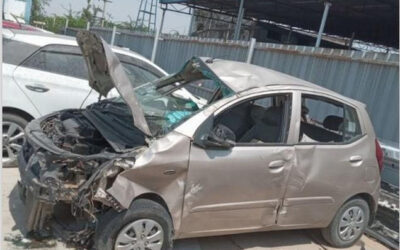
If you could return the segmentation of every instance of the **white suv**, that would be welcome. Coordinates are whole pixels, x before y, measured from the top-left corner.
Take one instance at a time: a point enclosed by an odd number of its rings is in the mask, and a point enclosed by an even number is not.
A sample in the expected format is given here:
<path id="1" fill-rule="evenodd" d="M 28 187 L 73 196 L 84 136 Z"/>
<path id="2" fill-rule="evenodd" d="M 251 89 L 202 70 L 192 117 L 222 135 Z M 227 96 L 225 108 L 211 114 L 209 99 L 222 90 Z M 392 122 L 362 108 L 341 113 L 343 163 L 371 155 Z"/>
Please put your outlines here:
<path id="1" fill-rule="evenodd" d="M 70 37 L 43 33 L 4 29 L 3 34 L 3 155 L 3 166 L 14 165 L 16 154 L 24 141 L 24 128 L 29 121 L 33 119 L 61 109 L 85 107 L 99 99 L 98 93 L 92 90 L 88 84 L 88 71 L 80 50 L 74 38 Z M 132 51 L 114 47 L 113 50 L 117 55 L 122 63 L 129 78 L 134 85 L 140 85 L 166 75 L 166 72 L 142 56 Z M 110 95 L 116 95 L 117 91 L 112 91 Z"/>

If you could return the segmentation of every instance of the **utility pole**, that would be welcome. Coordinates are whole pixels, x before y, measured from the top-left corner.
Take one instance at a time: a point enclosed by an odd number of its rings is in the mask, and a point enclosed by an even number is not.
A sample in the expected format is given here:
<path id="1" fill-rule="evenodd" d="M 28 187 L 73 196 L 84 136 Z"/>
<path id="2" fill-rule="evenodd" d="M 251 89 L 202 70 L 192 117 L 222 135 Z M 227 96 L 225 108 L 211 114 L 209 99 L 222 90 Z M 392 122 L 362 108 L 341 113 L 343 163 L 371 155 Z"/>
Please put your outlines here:
<path id="1" fill-rule="evenodd" d="M 111 3 L 113 1 L 109 0 L 102 0 L 103 2 L 102 17 L 101 25 L 103 28 L 105 20 L 106 6 L 107 3 Z"/>

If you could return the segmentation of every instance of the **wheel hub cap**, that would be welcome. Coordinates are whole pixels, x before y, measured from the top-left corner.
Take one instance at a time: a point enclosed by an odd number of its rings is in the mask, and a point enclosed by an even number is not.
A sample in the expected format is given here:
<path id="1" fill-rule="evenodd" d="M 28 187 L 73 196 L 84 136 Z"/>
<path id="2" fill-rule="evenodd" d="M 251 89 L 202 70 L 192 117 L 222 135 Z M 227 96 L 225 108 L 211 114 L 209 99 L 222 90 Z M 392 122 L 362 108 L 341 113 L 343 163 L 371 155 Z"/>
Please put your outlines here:
<path id="1" fill-rule="evenodd" d="M 117 236 L 114 249 L 117 250 L 160 250 L 163 244 L 164 233 L 162 228 L 160 224 L 153 220 L 149 219 L 141 219 L 136 221 L 135 221 L 128 224 L 123 228 L 120 231 Z"/>
<path id="2" fill-rule="evenodd" d="M 362 233 L 363 225 L 364 227 L 365 218 L 363 210 L 359 207 L 357 206 L 353 206 L 355 207 L 351 207 L 344 212 L 340 220 L 339 227 L 338 229 L 340 238 L 345 241 L 353 240 L 353 239 L 358 237 Z"/>

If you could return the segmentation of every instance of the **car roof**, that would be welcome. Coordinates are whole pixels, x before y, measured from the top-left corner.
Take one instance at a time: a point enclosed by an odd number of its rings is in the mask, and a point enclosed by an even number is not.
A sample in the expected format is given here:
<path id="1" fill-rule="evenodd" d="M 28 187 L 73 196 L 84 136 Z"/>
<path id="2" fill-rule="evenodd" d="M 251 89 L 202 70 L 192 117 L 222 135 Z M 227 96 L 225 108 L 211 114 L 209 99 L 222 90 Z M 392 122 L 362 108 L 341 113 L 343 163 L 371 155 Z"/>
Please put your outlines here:
<path id="1" fill-rule="evenodd" d="M 215 59 L 202 57 L 201 60 L 225 83 L 235 92 L 238 93 L 264 87 L 281 85 L 282 86 L 287 86 L 298 87 L 309 90 L 311 89 L 326 93 L 336 98 L 342 99 L 355 104 L 365 106 L 365 104 L 350 98 L 344 96 L 338 93 L 318 85 L 292 76 L 287 74 L 263 67 L 256 65 L 235 61 L 219 59 Z"/>
<path id="2" fill-rule="evenodd" d="M 40 32 L 23 30 L 19 30 L 3 29 L 3 34 L 5 33 L 7 34 L 7 38 L 36 46 L 41 47 L 51 44 L 78 46 L 75 37 L 56 34 Z M 112 46 L 112 50 L 115 52 L 136 58 L 151 64 L 157 68 L 162 72 L 166 74 L 166 72 L 162 69 L 138 53 L 130 50 L 127 48 L 123 48 Z"/>

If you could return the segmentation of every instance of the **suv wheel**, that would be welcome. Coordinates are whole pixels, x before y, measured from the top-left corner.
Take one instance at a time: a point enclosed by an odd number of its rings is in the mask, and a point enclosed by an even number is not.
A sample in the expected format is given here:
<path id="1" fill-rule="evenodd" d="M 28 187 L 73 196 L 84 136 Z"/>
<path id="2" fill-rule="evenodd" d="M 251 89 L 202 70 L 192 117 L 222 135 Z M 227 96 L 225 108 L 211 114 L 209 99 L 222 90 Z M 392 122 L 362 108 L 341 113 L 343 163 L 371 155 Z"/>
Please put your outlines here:
<path id="1" fill-rule="evenodd" d="M 18 153 L 22 147 L 23 143 L 25 142 L 25 138 L 24 129 L 28 122 L 28 121 L 21 117 L 14 114 L 8 113 L 3 113 L 3 118 L 2 129 L 3 136 L 2 140 L 3 144 L 3 154 L 2 163 L 3 167 L 12 167 L 17 165 L 17 157 Z"/>
<path id="2" fill-rule="evenodd" d="M 147 199 L 139 199 L 134 201 L 129 209 L 119 214 L 113 210 L 107 212 L 104 216 L 99 219 L 94 239 L 94 248 L 98 250 L 126 249 L 151 250 L 167 250 L 172 249 L 172 222 L 170 216 L 164 207 L 158 203 Z"/>
<path id="3" fill-rule="evenodd" d="M 322 229 L 322 235 L 327 242 L 333 246 L 341 248 L 348 247 L 352 245 L 360 239 L 366 228 L 368 224 L 370 213 L 369 207 L 366 201 L 360 198 L 355 198 L 345 203 L 338 211 L 330 225 L 326 228 Z"/>

